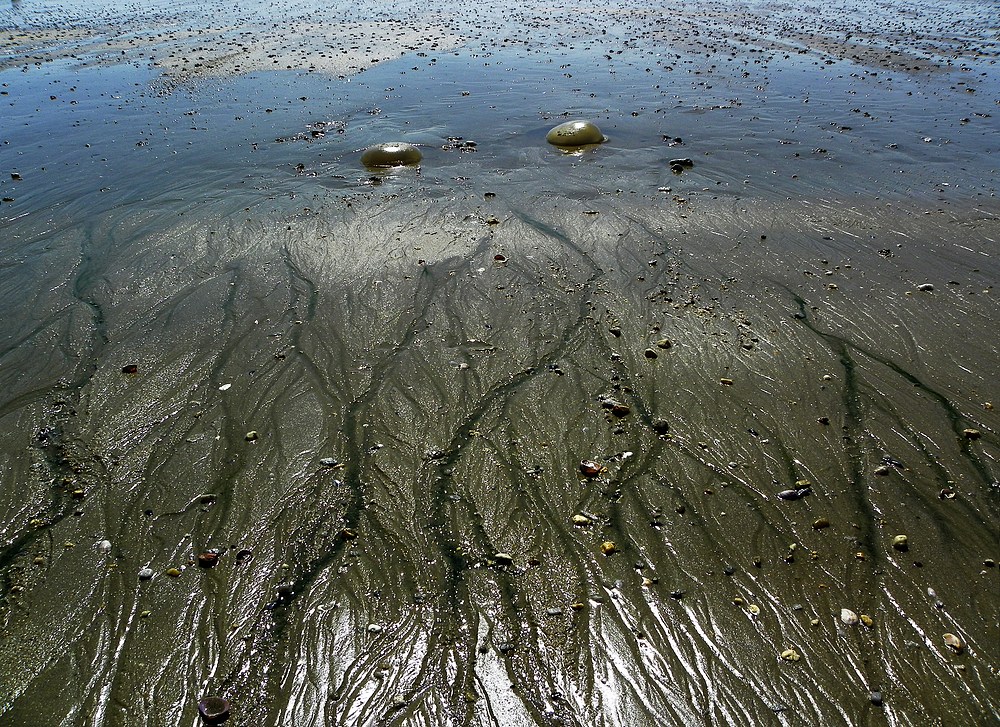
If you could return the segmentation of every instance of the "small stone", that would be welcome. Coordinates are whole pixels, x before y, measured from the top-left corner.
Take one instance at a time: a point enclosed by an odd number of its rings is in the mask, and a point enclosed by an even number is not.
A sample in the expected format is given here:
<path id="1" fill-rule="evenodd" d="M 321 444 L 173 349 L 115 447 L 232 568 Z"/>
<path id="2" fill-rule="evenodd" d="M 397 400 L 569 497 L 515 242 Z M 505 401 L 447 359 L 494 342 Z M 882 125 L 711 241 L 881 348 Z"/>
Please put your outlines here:
<path id="1" fill-rule="evenodd" d="M 594 477 L 600 474 L 604 469 L 602 465 L 592 460 L 582 460 L 579 465 L 579 469 L 580 473 L 587 477 Z"/>
<path id="2" fill-rule="evenodd" d="M 798 652 L 791 648 L 784 650 L 781 654 L 781 658 L 786 661 L 793 662 L 798 662 L 801 658 Z"/>
<path id="3" fill-rule="evenodd" d="M 505 552 L 498 552 L 493 556 L 493 560 L 500 565 L 512 565 L 514 561 L 513 557 L 509 554 Z"/>
<path id="4" fill-rule="evenodd" d="M 231 706 L 230 701 L 222 697 L 212 696 L 205 696 L 199 701 L 198 708 L 200 717 L 206 724 L 215 725 L 223 723 L 230 718 Z"/>
<path id="5" fill-rule="evenodd" d="M 685 591 L 678 589 L 670 592 L 670 597 L 676 600 L 679 600 L 684 597 Z"/>
<path id="6" fill-rule="evenodd" d="M 852 610 L 845 608 L 841 610 L 840 617 L 841 621 L 846 625 L 854 625 L 858 623 L 859 619 L 858 615 Z"/>
<path id="7" fill-rule="evenodd" d="M 905 535 L 896 535 L 892 540 L 892 546 L 896 551 L 904 552 L 908 550 L 908 537 Z"/>
<path id="8" fill-rule="evenodd" d="M 891 468 L 887 465 L 880 465 L 873 470 L 873 474 L 877 476 L 886 476 L 890 474 Z"/>
<path id="9" fill-rule="evenodd" d="M 140 612 L 140 618 L 147 618 L 151 616 L 152 612 L 149 610 L 144 610 Z"/>
<path id="10" fill-rule="evenodd" d="M 147 581 L 152 579 L 154 575 L 154 571 L 149 567 L 145 567 L 140 570 L 138 574 L 139 580 L 143 581 Z"/>
<path id="11" fill-rule="evenodd" d="M 670 429 L 670 425 L 668 421 L 662 418 L 657 419 L 653 420 L 652 425 L 653 430 L 658 434 L 662 435 L 667 433 Z"/>
<path id="12" fill-rule="evenodd" d="M 175 567 L 173 567 L 166 570 L 165 573 L 167 575 L 176 578 L 182 575 L 182 571 Z"/>
<path id="13" fill-rule="evenodd" d="M 654 349 L 650 348 L 644 349 L 644 356 L 648 359 L 655 359 L 659 356 Z"/>
<path id="14" fill-rule="evenodd" d="M 98 542 L 95 548 L 100 552 L 104 554 L 108 554 L 112 549 L 112 545 L 110 541 L 105 539 Z"/>
<path id="15" fill-rule="evenodd" d="M 917 286 L 917 290 L 923 292 L 932 292 L 934 289 L 934 285 L 929 283 L 924 283 Z"/>
<path id="16" fill-rule="evenodd" d="M 586 120 L 574 120 L 565 122 L 554 127 L 547 133 L 546 138 L 547 142 L 556 146 L 565 146 L 569 147 L 603 143 L 607 139 L 595 124 Z"/>
<path id="17" fill-rule="evenodd" d="M 865 614 L 861 614 L 859 617 L 861 622 L 865 627 L 869 628 L 873 627 L 874 623 L 873 619 L 869 616 Z"/>
<path id="18" fill-rule="evenodd" d="M 575 602 L 570 605 L 570 608 L 574 611 L 579 611 L 585 609 L 585 604 L 581 602 Z"/>
<path id="19" fill-rule="evenodd" d="M 616 545 L 613 541 L 604 541 L 600 547 L 602 554 L 609 556 L 619 551 Z"/>
<path id="20" fill-rule="evenodd" d="M 780 499 L 790 501 L 800 499 L 812 493 L 811 487 L 807 486 L 784 490 L 776 494 Z"/>
<path id="21" fill-rule="evenodd" d="M 871 691 L 869 695 L 869 699 L 872 704 L 876 706 L 883 706 L 883 698 L 881 692 L 876 690 L 877 691 Z"/>
<path id="22" fill-rule="evenodd" d="M 829 527 L 830 523 L 828 519 L 824 517 L 821 517 L 814 521 L 812 527 L 817 530 L 825 529 Z"/>
<path id="23" fill-rule="evenodd" d="M 981 438 L 981 431 L 977 429 L 971 428 L 965 428 L 962 433 L 965 438 L 969 440 L 977 440 Z"/>
<path id="24" fill-rule="evenodd" d="M 817 618 L 815 618 L 810 620 L 810 626 L 813 627 L 818 627 L 820 624 L 820 620 Z"/>
<path id="25" fill-rule="evenodd" d="M 249 442 L 256 441 L 258 438 L 258 432 L 254 430 L 250 430 L 245 435 L 245 440 Z"/>
<path id="26" fill-rule="evenodd" d="M 669 339 L 661 339 L 656 342 L 656 346 L 661 349 L 670 349 L 673 344 Z"/>
<path id="27" fill-rule="evenodd" d="M 384 628 L 380 624 L 376 623 L 368 624 L 367 631 L 372 634 L 378 634 L 382 632 Z"/>
<path id="28" fill-rule="evenodd" d="M 760 609 L 758 605 L 750 604 L 748 608 L 749 613 L 754 616 L 758 616 L 760 613 Z"/>
<path id="29" fill-rule="evenodd" d="M 198 554 L 197 559 L 198 565 L 203 568 L 213 568 L 218 564 L 219 558 L 219 553 L 215 551 L 206 551 Z"/>
<path id="30" fill-rule="evenodd" d="M 951 649 L 957 654 L 961 654 L 964 650 L 964 644 L 960 638 L 951 633 L 944 633 L 943 638 L 945 645 Z"/>
<path id="31" fill-rule="evenodd" d="M 731 378 L 726 378 L 724 377 L 719 380 L 722 385 L 731 386 L 735 383 L 734 382 Z"/>
<path id="32" fill-rule="evenodd" d="M 590 525 L 592 521 L 586 516 L 581 514 L 577 514 L 572 517 L 572 523 L 577 526 L 585 526 Z"/>
<path id="33" fill-rule="evenodd" d="M 33 563 L 36 565 L 44 565 L 46 561 L 44 557 L 42 556 L 37 556 L 33 559 Z"/>

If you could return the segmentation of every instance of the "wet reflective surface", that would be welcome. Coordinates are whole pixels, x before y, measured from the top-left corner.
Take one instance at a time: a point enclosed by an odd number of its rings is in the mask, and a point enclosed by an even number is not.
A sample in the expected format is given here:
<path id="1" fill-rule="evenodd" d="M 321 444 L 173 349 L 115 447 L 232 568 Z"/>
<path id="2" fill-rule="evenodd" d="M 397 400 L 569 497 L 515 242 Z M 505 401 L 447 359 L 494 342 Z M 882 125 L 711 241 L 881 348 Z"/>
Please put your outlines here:
<path id="1" fill-rule="evenodd" d="M 138 11 L 20 1 L 0 9 L 0 198 L 0 381 L 0 479 L 0 724 L 194 725 L 205 694 L 230 700 L 230 724 L 623 725 L 981 724 L 999 709 L 997 290 L 997 21 L 982 4 L 942 2 L 800 9 L 785 5 L 689 3 L 654 16 L 636 7 L 545 6 L 526 10 L 357 6 L 339 25 L 305 4 L 238 8 L 153 7 Z M 572 117 L 593 119 L 609 141 L 568 154 L 544 142 L 547 130 Z M 421 167 L 366 171 L 360 151 L 388 139 L 419 145 Z M 273 54 L 293 69 L 263 70 Z M 157 57 L 188 53 L 187 67 Z"/>

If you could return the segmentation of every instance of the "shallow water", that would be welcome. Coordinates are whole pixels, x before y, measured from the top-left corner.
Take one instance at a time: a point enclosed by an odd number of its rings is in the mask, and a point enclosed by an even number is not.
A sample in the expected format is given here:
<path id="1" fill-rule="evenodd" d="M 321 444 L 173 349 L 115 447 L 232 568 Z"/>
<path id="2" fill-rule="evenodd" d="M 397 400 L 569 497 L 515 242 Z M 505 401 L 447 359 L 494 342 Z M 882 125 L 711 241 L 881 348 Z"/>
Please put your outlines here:
<path id="1" fill-rule="evenodd" d="M 302 26 L 317 11 L 305 3 L 239 8 L 232 18 L 214 7 L 152 6 L 136 9 L 20 1 L 0 11 L 0 26 L 27 35 L 33 59 L 1 58 L 0 301 L 3 458 L 0 468 L 0 725 L 197 725 L 197 699 L 212 692 L 233 700 L 232 724 L 713 725 L 993 724 L 999 707 L 997 392 L 997 20 L 979 3 L 877 3 L 856 14 L 772 4 L 687 3 L 653 19 L 627 4 L 478 11 L 457 7 L 357 6 L 342 36 Z M 199 30 L 214 40 L 248 32 L 257 49 L 203 71 L 149 62 Z M 446 36 L 375 64 L 350 38 L 376 38 L 400 18 Z M 343 48 L 357 69 L 234 72 L 235 64 Z M 357 163 L 367 144 L 399 138 L 422 146 L 422 167 L 371 173 Z M 609 142 L 569 155 L 544 143 L 546 130 L 573 116 L 597 121 Z M 170 43 L 144 39 L 141 58 L 86 31 L 118 25 L 138 39 L 172 28 Z M 268 18 L 299 22 L 294 53 L 276 43 Z M 813 492 L 792 502 L 776 495 L 805 480 Z M 841 622 L 844 607 L 872 618 L 872 626 Z M 218 566 L 200 569 L 197 554 L 218 549 Z M 603 465 L 595 478 L 580 474 L 581 459 Z M 943 643 L 945 632 L 965 643 L 959 655 Z M 671 172 L 672 158 L 691 158 L 693 167 Z"/>

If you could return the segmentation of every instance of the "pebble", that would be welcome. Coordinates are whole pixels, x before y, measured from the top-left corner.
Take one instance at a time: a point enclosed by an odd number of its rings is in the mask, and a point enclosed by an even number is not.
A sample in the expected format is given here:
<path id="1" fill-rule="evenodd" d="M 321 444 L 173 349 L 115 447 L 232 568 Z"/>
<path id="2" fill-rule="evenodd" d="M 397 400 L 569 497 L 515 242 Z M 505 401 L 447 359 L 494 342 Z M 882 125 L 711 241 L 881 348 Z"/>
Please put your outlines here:
<path id="1" fill-rule="evenodd" d="M 668 421 L 662 418 L 657 419 L 653 420 L 652 425 L 653 430 L 658 434 L 662 435 L 667 433 L 670 429 L 670 425 Z"/>
<path id="2" fill-rule="evenodd" d="M 964 644 L 960 638 L 951 633 L 944 633 L 943 638 L 945 645 L 951 649 L 957 654 L 961 654 L 964 650 Z"/>
<path id="3" fill-rule="evenodd" d="M 198 565 L 203 568 L 213 568 L 218 564 L 219 558 L 219 553 L 215 551 L 206 551 L 198 554 L 197 559 Z"/>
<path id="4" fill-rule="evenodd" d="M 644 356 L 648 359 L 655 359 L 659 356 L 654 349 L 650 348 L 646 348 L 644 351 Z"/>
<path id="5" fill-rule="evenodd" d="M 603 143 L 606 138 L 596 124 L 586 120 L 571 120 L 553 127 L 546 135 L 546 142 L 558 146 L 578 146 Z"/>
<path id="6" fill-rule="evenodd" d="M 231 703 L 225 698 L 214 696 L 205 696 L 200 700 L 198 705 L 199 715 L 206 724 L 215 725 L 223 723 L 230 718 L 231 708 Z"/>
<path id="7" fill-rule="evenodd" d="M 403 142 L 389 142 L 371 146 L 364 151 L 361 157 L 361 162 L 365 167 L 384 168 L 419 164 L 422 159 L 422 155 L 418 148 L 411 144 Z"/>
<path id="8" fill-rule="evenodd" d="M 965 428 L 962 433 L 965 438 L 969 440 L 977 440 L 981 438 L 981 431 L 977 429 L 971 428 Z"/>
<path id="9" fill-rule="evenodd" d="M 760 608 L 756 605 L 752 604 L 748 606 L 748 610 L 752 615 L 756 616 L 760 614 Z"/>
<path id="10" fill-rule="evenodd" d="M 874 623 L 873 619 L 869 616 L 865 614 L 861 614 L 859 618 L 861 622 L 864 626 L 869 628 L 873 627 Z"/>
<path id="11" fill-rule="evenodd" d="M 581 514 L 577 514 L 572 517 L 572 523 L 577 526 L 586 526 L 591 524 L 591 520 L 586 516 Z"/>
<path id="12" fill-rule="evenodd" d="M 905 535 L 896 535 L 892 540 L 892 546 L 896 551 L 904 552 L 908 550 L 908 537 Z"/>
<path id="13" fill-rule="evenodd" d="M 181 570 L 175 567 L 172 567 L 165 571 L 166 575 L 176 578 L 181 576 L 182 572 Z"/>
<path id="14" fill-rule="evenodd" d="M 379 624 L 373 623 L 368 625 L 367 631 L 372 634 L 378 634 L 382 632 L 384 628 Z"/>
<path id="15" fill-rule="evenodd" d="M 934 285 L 929 283 L 924 283 L 917 286 L 917 291 L 928 292 L 932 292 L 934 289 Z"/>
<path id="16" fill-rule="evenodd" d="M 154 575 L 154 571 L 149 567 L 145 567 L 140 570 L 138 574 L 138 578 L 143 581 L 147 581 L 152 579 Z"/>
<path id="17" fill-rule="evenodd" d="M 822 517 L 814 521 L 812 527 L 817 530 L 828 528 L 830 525 L 829 519 Z"/>
<path id="18" fill-rule="evenodd" d="M 883 698 L 880 691 L 875 690 L 870 692 L 869 699 L 872 704 L 876 706 L 882 706 L 883 702 Z"/>
<path id="19" fill-rule="evenodd" d="M 592 460 L 582 460 L 579 465 L 579 471 L 585 476 L 590 477 L 594 477 L 600 474 L 603 470 L 602 465 Z"/>
<path id="20" fill-rule="evenodd" d="M 245 435 L 245 440 L 249 442 L 256 441 L 258 438 L 258 432 L 254 430 L 250 430 Z"/>
<path id="21" fill-rule="evenodd" d="M 781 654 L 781 658 L 786 661 L 793 662 L 798 662 L 801 658 L 800 654 L 792 648 L 784 650 Z"/>
<path id="22" fill-rule="evenodd" d="M 96 546 L 97 550 L 105 555 L 111 551 L 112 545 L 110 541 L 105 539 L 98 542 Z"/>
<path id="23" fill-rule="evenodd" d="M 607 556 L 611 555 L 619 551 L 616 545 L 613 541 L 604 541 L 600 547 L 601 553 Z"/>
<path id="24" fill-rule="evenodd" d="M 808 495 L 812 492 L 811 487 L 806 486 L 793 489 L 786 489 L 776 494 L 780 499 L 789 501 L 796 500 Z"/>
<path id="25" fill-rule="evenodd" d="M 503 565 L 512 565 L 514 560 L 512 556 L 505 552 L 498 552 L 493 556 L 493 560 L 498 564 Z"/>
<path id="26" fill-rule="evenodd" d="M 854 625 L 858 623 L 859 619 L 858 615 L 852 610 L 844 608 L 840 613 L 840 620 L 846 625 Z"/>

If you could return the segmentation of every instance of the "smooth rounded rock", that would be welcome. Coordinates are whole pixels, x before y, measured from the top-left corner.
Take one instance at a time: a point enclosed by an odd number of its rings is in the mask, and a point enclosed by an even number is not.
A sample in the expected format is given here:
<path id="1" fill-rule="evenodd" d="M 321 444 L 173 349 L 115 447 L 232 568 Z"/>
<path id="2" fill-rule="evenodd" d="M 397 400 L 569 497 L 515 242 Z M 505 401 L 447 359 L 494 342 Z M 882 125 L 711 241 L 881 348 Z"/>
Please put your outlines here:
<path id="1" fill-rule="evenodd" d="M 223 723 L 230 718 L 231 706 L 230 701 L 222 697 L 212 696 L 206 696 L 200 700 L 198 705 L 199 715 L 206 724 L 215 725 Z"/>
<path id="2" fill-rule="evenodd" d="M 413 165 L 418 164 L 422 158 L 422 154 L 416 146 L 403 142 L 391 142 L 374 145 L 364 151 L 361 157 L 361 163 L 367 167 L 382 168 Z"/>
<path id="3" fill-rule="evenodd" d="M 593 122 L 583 120 L 573 120 L 558 125 L 550 130 L 546 136 L 547 142 L 556 146 L 569 147 L 603 143 L 607 139 Z"/>
<path id="4" fill-rule="evenodd" d="M 846 625 L 854 625 L 858 623 L 859 619 L 858 615 L 852 610 L 845 608 L 841 610 L 840 617 L 841 621 Z"/>

